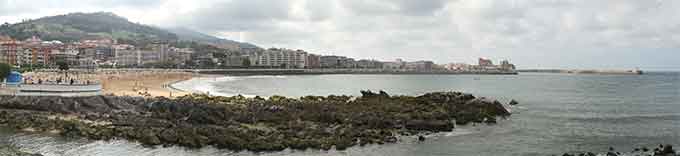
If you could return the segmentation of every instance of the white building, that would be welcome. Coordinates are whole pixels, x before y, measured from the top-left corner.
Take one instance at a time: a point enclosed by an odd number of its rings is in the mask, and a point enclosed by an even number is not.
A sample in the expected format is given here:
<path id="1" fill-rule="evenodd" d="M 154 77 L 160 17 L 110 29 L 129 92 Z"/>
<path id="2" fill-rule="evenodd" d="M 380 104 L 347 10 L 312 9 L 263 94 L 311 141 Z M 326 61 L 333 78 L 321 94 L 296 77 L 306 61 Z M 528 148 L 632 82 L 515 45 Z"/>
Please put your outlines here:
<path id="1" fill-rule="evenodd" d="M 396 61 L 392 62 L 384 62 L 382 67 L 384 68 L 382 69 L 401 69 L 405 67 L 406 63 L 406 62 L 401 59 L 397 59 Z"/>
<path id="2" fill-rule="evenodd" d="M 140 54 L 139 50 L 135 49 L 134 46 L 130 45 L 115 45 L 113 46 L 114 54 L 114 61 L 117 66 L 133 66 L 140 65 Z"/>
<path id="3" fill-rule="evenodd" d="M 288 68 L 304 68 L 306 64 L 307 52 L 300 50 L 295 51 L 286 49 L 269 49 L 263 54 L 258 56 L 257 63 L 258 66 L 285 67 Z"/>

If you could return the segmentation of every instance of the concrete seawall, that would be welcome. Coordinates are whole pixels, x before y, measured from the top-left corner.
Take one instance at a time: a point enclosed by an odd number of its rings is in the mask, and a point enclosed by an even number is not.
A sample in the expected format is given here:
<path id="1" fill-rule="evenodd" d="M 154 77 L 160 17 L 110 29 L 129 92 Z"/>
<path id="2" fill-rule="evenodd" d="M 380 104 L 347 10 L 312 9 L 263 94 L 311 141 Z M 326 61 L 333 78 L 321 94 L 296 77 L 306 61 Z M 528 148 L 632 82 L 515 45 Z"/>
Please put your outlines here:
<path id="1" fill-rule="evenodd" d="M 2 88 L 2 92 L 0 94 L 5 95 L 31 96 L 87 96 L 102 95 L 102 84 L 80 85 L 69 85 L 47 84 L 22 84 L 20 85 L 6 85 Z"/>

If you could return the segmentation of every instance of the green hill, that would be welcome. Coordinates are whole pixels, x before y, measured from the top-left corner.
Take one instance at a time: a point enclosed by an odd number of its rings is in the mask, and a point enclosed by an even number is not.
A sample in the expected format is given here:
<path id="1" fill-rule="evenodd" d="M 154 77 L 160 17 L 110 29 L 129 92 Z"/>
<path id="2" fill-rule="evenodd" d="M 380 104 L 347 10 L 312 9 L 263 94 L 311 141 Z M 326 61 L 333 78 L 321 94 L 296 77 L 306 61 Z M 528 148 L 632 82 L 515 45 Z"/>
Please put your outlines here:
<path id="1" fill-rule="evenodd" d="M 124 18 L 108 12 L 98 12 L 96 13 L 74 13 L 63 15 L 45 17 L 13 24 L 3 24 L 0 28 L 0 34 L 7 35 L 17 39 L 23 40 L 35 35 L 45 40 L 76 41 L 81 39 L 102 38 L 108 38 L 132 41 L 174 40 L 178 39 L 177 35 L 168 31 L 154 27 L 131 22 Z"/>

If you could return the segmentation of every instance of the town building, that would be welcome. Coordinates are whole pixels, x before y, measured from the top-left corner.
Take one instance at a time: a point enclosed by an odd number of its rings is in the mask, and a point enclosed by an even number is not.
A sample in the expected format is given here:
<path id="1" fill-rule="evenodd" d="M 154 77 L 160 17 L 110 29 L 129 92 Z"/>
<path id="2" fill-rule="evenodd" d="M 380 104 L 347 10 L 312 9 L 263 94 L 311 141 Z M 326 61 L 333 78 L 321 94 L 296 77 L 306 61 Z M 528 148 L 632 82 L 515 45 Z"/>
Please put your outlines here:
<path id="1" fill-rule="evenodd" d="M 479 66 L 483 67 L 487 67 L 494 66 L 493 62 L 491 61 L 493 60 L 483 58 L 479 58 L 478 63 Z"/>
<path id="2" fill-rule="evenodd" d="M 397 59 L 393 62 L 383 62 L 383 64 L 382 68 L 385 69 L 392 70 L 403 69 L 405 67 L 406 63 L 406 62 L 401 59 Z"/>
<path id="3" fill-rule="evenodd" d="M 158 51 L 154 50 L 150 50 L 142 49 L 143 50 L 138 50 L 139 60 L 139 64 L 137 65 L 145 65 L 149 64 L 158 63 L 162 62 L 161 57 L 161 53 Z"/>
<path id="4" fill-rule="evenodd" d="M 52 53 L 55 53 L 59 51 L 59 46 L 53 45 L 42 45 L 38 47 L 38 51 L 34 53 L 33 54 L 33 64 L 38 64 L 46 66 L 52 63 L 51 56 Z"/>
<path id="5" fill-rule="evenodd" d="M 443 67 L 447 70 L 454 71 L 468 71 L 472 69 L 472 65 L 471 65 L 464 63 L 449 63 L 451 64 L 447 64 Z"/>
<path id="6" fill-rule="evenodd" d="M 34 46 L 40 45 L 43 41 L 38 37 L 36 36 L 32 36 L 32 37 L 25 40 L 24 43 L 25 45 Z"/>
<path id="7" fill-rule="evenodd" d="M 416 61 L 414 62 L 406 62 L 404 66 L 404 69 L 418 71 L 429 71 L 433 69 L 434 63 L 431 61 Z"/>
<path id="8" fill-rule="evenodd" d="M 113 59 L 111 58 L 115 57 L 114 51 L 111 46 L 96 46 L 94 49 L 96 54 L 94 59 L 99 61 L 103 61 Z"/>
<path id="9" fill-rule="evenodd" d="M 279 67 L 288 68 L 304 68 L 306 64 L 307 52 L 300 50 L 295 50 L 281 49 L 271 48 L 266 52 L 259 56 L 257 62 L 259 66 Z"/>
<path id="10" fill-rule="evenodd" d="M 319 55 L 312 54 L 308 54 L 306 63 L 305 68 L 321 68 L 321 56 Z"/>
<path id="11" fill-rule="evenodd" d="M 369 60 L 361 59 L 363 60 L 356 61 L 356 68 L 373 69 L 378 69 L 383 67 L 383 63 L 379 61 L 375 60 Z"/>
<path id="12" fill-rule="evenodd" d="M 196 55 L 192 55 L 192 58 L 193 64 L 206 67 L 214 65 L 220 61 L 216 58 L 215 58 L 213 53 L 197 53 Z"/>
<path id="13" fill-rule="evenodd" d="M 80 45 L 78 48 L 78 56 L 83 59 L 85 59 L 96 60 L 97 56 L 97 50 L 95 46 L 89 45 Z"/>
<path id="14" fill-rule="evenodd" d="M 17 64 L 21 65 L 36 64 L 37 61 L 34 59 L 36 59 L 35 57 L 39 51 L 37 48 L 38 47 L 34 47 L 24 46 L 21 51 L 20 50 L 17 54 Z"/>
<path id="15" fill-rule="evenodd" d="M 172 58 L 170 52 L 170 48 L 168 43 L 164 41 L 160 41 L 158 42 L 154 42 L 152 45 L 152 50 L 157 52 L 158 58 L 159 61 L 164 62 L 171 62 Z"/>
<path id="16" fill-rule="evenodd" d="M 4 37 L 0 42 L 0 63 L 4 63 L 12 65 L 18 65 L 17 60 L 17 53 L 19 53 L 19 51 L 23 51 L 21 49 L 21 44 L 20 42 L 15 40 L 8 37 Z"/>
<path id="17" fill-rule="evenodd" d="M 508 70 L 513 71 L 516 69 L 515 65 L 510 63 L 508 60 L 505 60 L 501 61 L 501 63 L 500 68 L 504 70 Z"/>
<path id="18" fill-rule="evenodd" d="M 222 66 L 231 67 L 247 67 L 252 65 L 250 61 L 249 56 L 235 55 L 231 55 L 226 57 L 225 57 L 223 61 L 222 62 Z"/>
<path id="19" fill-rule="evenodd" d="M 94 39 L 82 40 L 79 42 L 84 45 L 89 45 L 97 47 L 110 47 L 116 44 L 116 40 L 115 40 L 108 38 L 102 38 L 98 39 Z"/>
<path id="20" fill-rule="evenodd" d="M 50 62 L 47 63 L 50 65 L 56 65 L 56 63 L 62 61 L 71 66 L 75 66 L 79 65 L 80 60 L 78 58 L 79 49 L 74 45 L 69 45 L 61 47 L 53 49 L 52 48 L 52 52 L 48 55 L 50 59 L 48 60 L 54 60 Z"/>
<path id="21" fill-rule="evenodd" d="M 320 59 L 320 64 L 322 68 L 351 68 L 356 66 L 356 62 L 353 58 L 349 58 L 344 56 L 321 56 Z"/>
<path id="22" fill-rule="evenodd" d="M 171 47 L 170 50 L 170 58 L 172 63 L 178 65 L 184 66 L 187 62 L 191 61 L 192 55 L 195 53 L 193 49 L 189 48 L 177 48 Z"/>
<path id="23" fill-rule="evenodd" d="M 135 49 L 134 46 L 130 45 L 117 45 L 113 47 L 115 56 L 114 59 L 114 64 L 117 66 L 136 66 L 141 65 L 140 58 L 140 54 L 139 50 Z"/>

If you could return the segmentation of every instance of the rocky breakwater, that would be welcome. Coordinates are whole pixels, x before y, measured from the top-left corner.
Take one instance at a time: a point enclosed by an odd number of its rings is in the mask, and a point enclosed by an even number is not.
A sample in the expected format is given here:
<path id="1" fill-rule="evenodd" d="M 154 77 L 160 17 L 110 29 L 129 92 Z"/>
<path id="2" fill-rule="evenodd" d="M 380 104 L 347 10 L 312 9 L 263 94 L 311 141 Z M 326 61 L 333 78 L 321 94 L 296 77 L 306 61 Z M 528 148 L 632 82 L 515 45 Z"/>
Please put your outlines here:
<path id="1" fill-rule="evenodd" d="M 665 145 L 661 144 L 656 147 L 652 148 L 644 147 L 645 146 L 632 149 L 630 152 L 620 152 L 615 150 L 614 147 L 610 147 L 608 152 L 597 154 L 596 154 L 592 152 L 575 152 L 565 153 L 561 155 L 564 156 L 680 156 L 673 148 L 673 146 L 669 144 Z"/>
<path id="2" fill-rule="evenodd" d="M 197 148 L 210 145 L 237 151 L 243 150 L 258 151 L 278 151 L 288 148 L 301 150 L 306 148 L 328 150 L 333 148 L 340 150 L 357 145 L 393 143 L 399 141 L 401 137 L 431 133 L 451 131 L 456 124 L 481 123 L 495 123 L 497 119 L 508 117 L 510 113 L 501 102 L 457 92 L 442 92 L 430 93 L 419 96 L 391 96 L 384 92 L 361 91 L 363 95 L 358 97 L 344 96 L 307 96 L 299 98 L 289 98 L 278 96 L 273 96 L 266 99 L 258 97 L 246 98 L 241 96 L 227 97 L 200 95 L 190 95 L 169 99 L 161 97 L 151 98 L 108 96 L 76 97 L 0 96 L 0 124 L 17 129 L 40 132 L 49 132 L 69 137 L 84 137 L 97 140 L 124 139 L 136 141 L 149 146 L 160 145 L 169 146 L 176 145 L 193 148 Z"/>

